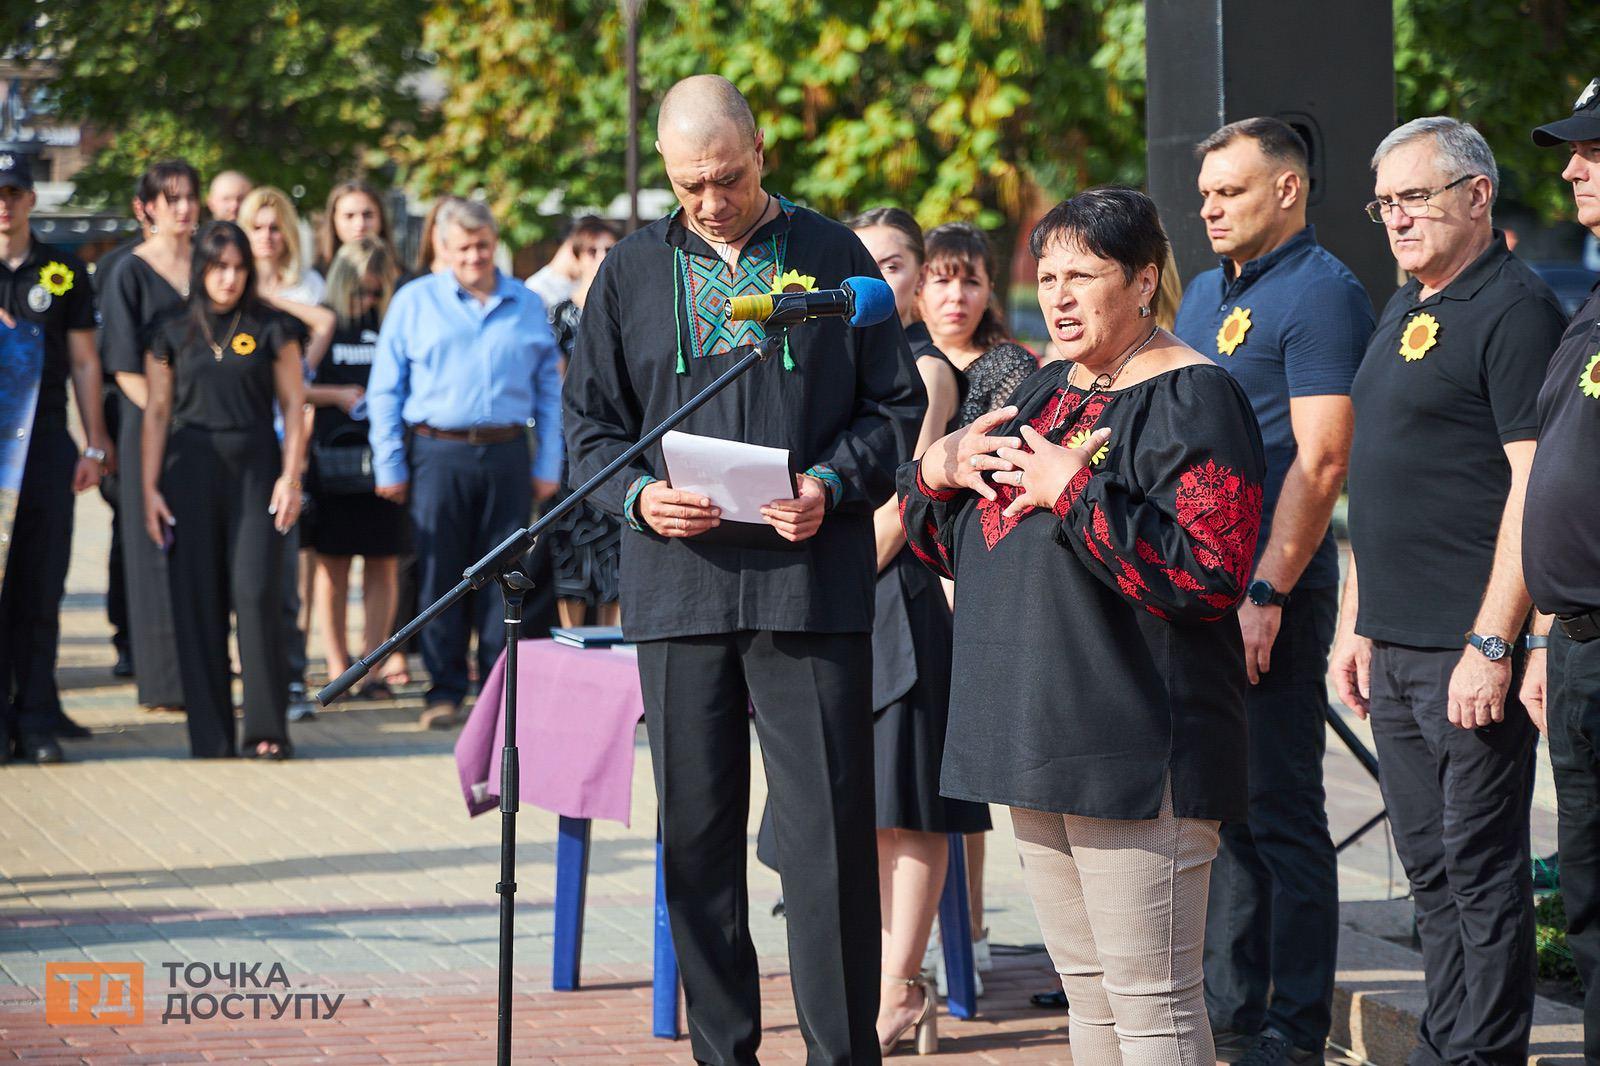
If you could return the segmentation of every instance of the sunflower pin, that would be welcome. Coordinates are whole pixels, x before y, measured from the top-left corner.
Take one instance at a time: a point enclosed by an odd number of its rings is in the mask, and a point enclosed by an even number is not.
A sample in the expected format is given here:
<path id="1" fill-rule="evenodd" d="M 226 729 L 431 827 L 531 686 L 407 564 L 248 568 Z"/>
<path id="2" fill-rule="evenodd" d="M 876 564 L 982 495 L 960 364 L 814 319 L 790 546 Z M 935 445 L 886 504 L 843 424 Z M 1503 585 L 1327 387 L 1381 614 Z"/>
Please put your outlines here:
<path id="1" fill-rule="evenodd" d="M 1581 392 L 1588 397 L 1600 399 L 1600 351 L 1590 359 L 1580 376 L 1578 384 Z"/>
<path id="2" fill-rule="evenodd" d="M 1094 431 L 1090 428 L 1084 428 L 1073 433 L 1065 443 L 1065 447 L 1072 449 L 1080 448 L 1087 444 Z M 1105 459 L 1109 451 L 1109 442 L 1102 444 L 1090 459 L 1090 465 L 1097 465 Z"/>
<path id="3" fill-rule="evenodd" d="M 1226 318 L 1218 332 L 1216 341 L 1219 352 L 1225 355 L 1232 356 L 1236 350 L 1243 342 L 1247 333 L 1252 326 L 1250 309 L 1236 306 Z"/>
<path id="4" fill-rule="evenodd" d="M 257 344 L 255 338 L 247 333 L 239 333 L 234 336 L 231 345 L 233 352 L 241 356 L 248 356 L 256 350 Z"/>
<path id="5" fill-rule="evenodd" d="M 772 294 L 777 294 L 813 291 L 817 282 L 814 276 L 802 274 L 795 270 L 789 270 L 780 275 L 774 282 Z"/>
<path id="6" fill-rule="evenodd" d="M 1439 328 L 1439 322 L 1428 313 L 1419 313 L 1409 320 L 1403 329 L 1399 353 L 1407 362 L 1421 360 L 1427 352 L 1436 345 Z"/>
<path id="7" fill-rule="evenodd" d="M 73 287 L 75 280 L 75 273 L 63 263 L 52 260 L 41 269 L 38 282 L 53 296 L 59 297 L 67 294 Z"/>

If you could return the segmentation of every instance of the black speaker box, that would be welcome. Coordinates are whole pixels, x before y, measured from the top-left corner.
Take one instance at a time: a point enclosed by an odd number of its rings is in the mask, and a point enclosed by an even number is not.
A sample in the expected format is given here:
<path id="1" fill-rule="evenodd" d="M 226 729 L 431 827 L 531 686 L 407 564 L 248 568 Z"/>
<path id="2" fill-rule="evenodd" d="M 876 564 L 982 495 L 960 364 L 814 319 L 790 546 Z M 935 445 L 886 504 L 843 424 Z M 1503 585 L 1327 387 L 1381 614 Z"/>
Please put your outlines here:
<path id="1" fill-rule="evenodd" d="M 1379 311 L 1396 288 L 1396 269 L 1382 227 L 1369 221 L 1362 208 L 1374 195 L 1369 160 L 1379 141 L 1395 127 L 1392 0 L 1147 0 L 1147 117 L 1148 189 L 1160 209 L 1184 281 L 1217 264 L 1198 214 L 1196 144 L 1225 123 L 1259 115 L 1278 117 L 1300 131 L 1310 150 L 1309 221 L 1315 225 L 1319 241 L 1356 273 Z"/>

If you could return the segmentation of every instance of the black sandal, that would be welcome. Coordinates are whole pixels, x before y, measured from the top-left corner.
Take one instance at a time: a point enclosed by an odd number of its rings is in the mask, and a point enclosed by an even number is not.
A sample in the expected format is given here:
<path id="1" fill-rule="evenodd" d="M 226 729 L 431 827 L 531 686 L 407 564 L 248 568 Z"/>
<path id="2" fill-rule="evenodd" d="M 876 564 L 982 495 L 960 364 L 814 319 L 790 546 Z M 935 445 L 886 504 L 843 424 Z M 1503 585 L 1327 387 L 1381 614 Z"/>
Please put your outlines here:
<path id="1" fill-rule="evenodd" d="M 358 699 L 371 700 L 391 701 L 396 698 L 393 689 L 383 679 L 375 679 L 366 682 L 357 690 L 356 695 Z"/>
<path id="2" fill-rule="evenodd" d="M 256 743 L 250 754 L 250 758 L 274 761 L 286 761 L 290 756 L 288 746 L 274 741 L 263 740 Z"/>

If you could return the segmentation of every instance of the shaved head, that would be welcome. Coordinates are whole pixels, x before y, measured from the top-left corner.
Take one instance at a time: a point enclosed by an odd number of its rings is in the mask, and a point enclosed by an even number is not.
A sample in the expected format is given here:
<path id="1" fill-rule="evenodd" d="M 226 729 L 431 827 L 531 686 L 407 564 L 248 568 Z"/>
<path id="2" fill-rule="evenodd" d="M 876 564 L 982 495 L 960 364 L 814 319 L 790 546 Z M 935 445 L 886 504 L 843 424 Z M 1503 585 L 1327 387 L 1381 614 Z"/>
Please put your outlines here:
<path id="1" fill-rule="evenodd" d="M 713 75 L 697 75 L 680 80 L 667 93 L 661 103 L 658 121 L 658 141 L 665 142 L 672 140 L 701 145 L 725 138 L 740 144 L 750 144 L 757 136 L 756 122 L 748 103 L 733 83 L 722 77 Z"/>

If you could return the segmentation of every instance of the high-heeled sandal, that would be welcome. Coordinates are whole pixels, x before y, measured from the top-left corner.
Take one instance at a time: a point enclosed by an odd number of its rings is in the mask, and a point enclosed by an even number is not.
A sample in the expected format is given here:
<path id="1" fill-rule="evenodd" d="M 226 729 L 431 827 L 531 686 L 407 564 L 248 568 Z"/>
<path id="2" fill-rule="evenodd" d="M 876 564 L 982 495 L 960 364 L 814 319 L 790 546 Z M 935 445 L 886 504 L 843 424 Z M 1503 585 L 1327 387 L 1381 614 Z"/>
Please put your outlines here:
<path id="1" fill-rule="evenodd" d="M 918 1056 L 936 1054 L 938 1049 L 937 1022 L 937 1002 L 933 980 L 928 974 L 922 973 L 913 978 L 907 978 L 885 974 L 882 979 L 886 983 L 922 988 L 924 1001 L 919 1015 L 885 1040 L 880 1040 L 880 1052 L 884 1055 L 891 1054 L 897 1045 L 911 1032 L 914 1036 L 914 1049 Z"/>

